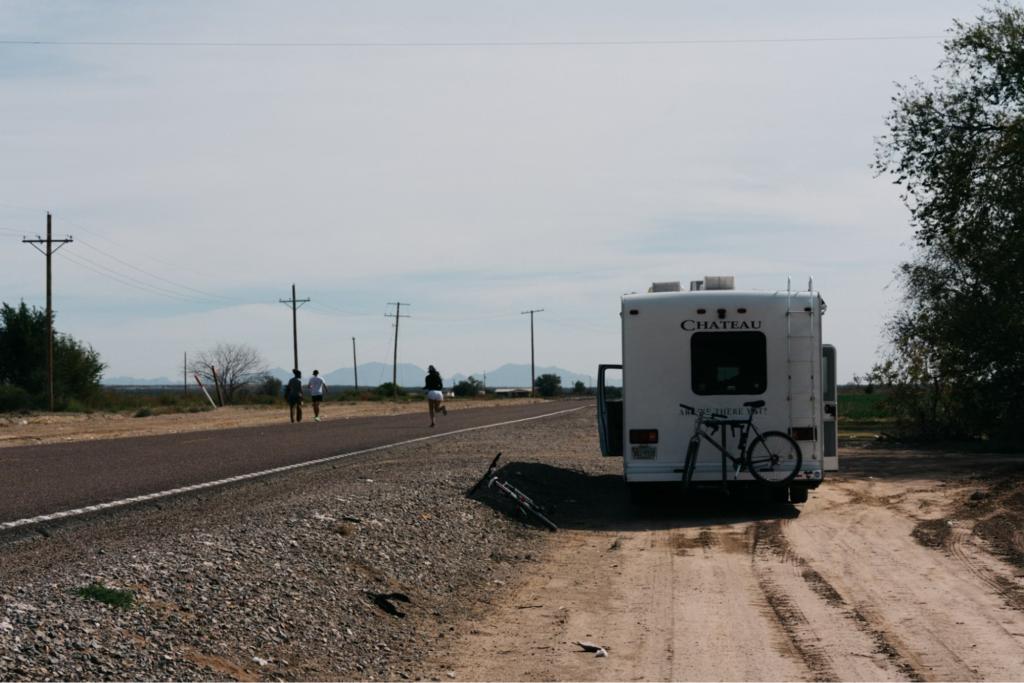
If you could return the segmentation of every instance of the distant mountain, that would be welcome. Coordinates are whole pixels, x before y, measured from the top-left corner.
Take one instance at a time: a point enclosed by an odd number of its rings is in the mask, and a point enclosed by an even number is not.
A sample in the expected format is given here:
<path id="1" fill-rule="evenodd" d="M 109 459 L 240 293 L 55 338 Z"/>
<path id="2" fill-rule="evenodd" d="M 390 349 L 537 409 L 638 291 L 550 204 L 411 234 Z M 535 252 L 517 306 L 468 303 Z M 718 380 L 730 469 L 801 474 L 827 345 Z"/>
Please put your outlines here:
<path id="1" fill-rule="evenodd" d="M 127 376 L 119 376 L 117 377 L 104 377 L 100 382 L 104 385 L 133 386 L 154 386 L 180 384 L 181 380 L 172 381 L 166 377 L 150 378 L 138 378 Z"/>

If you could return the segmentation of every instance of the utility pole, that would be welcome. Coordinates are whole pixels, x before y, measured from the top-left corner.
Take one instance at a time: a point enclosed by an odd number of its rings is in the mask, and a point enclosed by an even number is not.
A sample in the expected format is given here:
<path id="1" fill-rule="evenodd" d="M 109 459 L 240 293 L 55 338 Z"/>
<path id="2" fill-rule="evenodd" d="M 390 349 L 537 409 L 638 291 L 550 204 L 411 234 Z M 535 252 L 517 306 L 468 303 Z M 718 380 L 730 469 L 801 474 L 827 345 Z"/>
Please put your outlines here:
<path id="1" fill-rule="evenodd" d="M 294 369 L 299 369 L 298 353 L 297 346 L 297 308 L 311 300 L 307 299 L 297 300 L 295 284 L 293 282 L 292 289 L 292 296 L 290 300 L 280 299 L 280 303 L 291 304 L 293 315 L 293 337 L 294 359 Z"/>
<path id="2" fill-rule="evenodd" d="M 531 336 L 531 398 L 535 398 L 536 393 L 535 384 L 535 367 L 534 344 L 534 323 L 533 318 L 535 313 L 543 312 L 544 309 L 529 310 L 531 311 L 522 312 L 522 314 L 530 314 Z"/>
<path id="3" fill-rule="evenodd" d="M 23 243 L 29 243 L 46 256 L 46 304 L 47 326 L 47 361 L 48 383 L 48 408 L 51 413 L 54 409 L 53 376 L 53 338 L 52 287 L 52 267 L 51 262 L 53 253 L 62 246 L 73 241 L 70 235 L 65 239 L 56 240 L 52 239 L 52 215 L 47 211 L 47 235 L 45 240 L 39 236 L 35 239 L 23 239 Z M 46 251 L 40 250 L 39 244 L 46 244 Z M 57 243 L 56 249 L 52 246 Z"/>
<path id="4" fill-rule="evenodd" d="M 394 397 L 397 398 L 397 355 L 398 339 L 399 319 L 402 317 L 409 317 L 408 315 L 404 316 L 400 315 L 400 307 L 403 305 L 409 306 L 412 304 L 398 302 L 394 304 L 390 303 L 387 305 L 396 305 L 396 312 L 393 316 L 389 314 L 385 314 L 385 317 L 394 317 L 396 321 L 395 324 L 395 339 L 394 350 L 393 373 L 393 381 Z"/>
<path id="5" fill-rule="evenodd" d="M 183 376 L 184 380 L 184 395 L 187 395 L 188 382 L 187 377 L 187 352 L 184 352 Z"/>
<path id="6" fill-rule="evenodd" d="M 354 377 L 355 383 L 355 389 L 358 393 L 358 377 L 356 349 L 356 338 L 354 337 L 352 338 L 353 348 Z"/>

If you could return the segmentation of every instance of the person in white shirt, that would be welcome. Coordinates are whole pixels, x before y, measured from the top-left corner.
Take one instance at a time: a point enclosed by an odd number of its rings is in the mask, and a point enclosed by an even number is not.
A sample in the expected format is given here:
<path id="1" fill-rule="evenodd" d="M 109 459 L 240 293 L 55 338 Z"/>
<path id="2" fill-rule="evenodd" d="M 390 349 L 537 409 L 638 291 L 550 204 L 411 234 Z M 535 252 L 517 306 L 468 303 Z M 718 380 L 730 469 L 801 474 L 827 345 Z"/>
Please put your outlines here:
<path id="1" fill-rule="evenodd" d="M 309 381 L 308 387 L 310 390 L 314 411 L 314 420 L 320 422 L 320 406 L 324 394 L 328 393 L 328 388 L 324 380 L 319 377 L 318 370 L 314 370 L 313 375 Z"/>

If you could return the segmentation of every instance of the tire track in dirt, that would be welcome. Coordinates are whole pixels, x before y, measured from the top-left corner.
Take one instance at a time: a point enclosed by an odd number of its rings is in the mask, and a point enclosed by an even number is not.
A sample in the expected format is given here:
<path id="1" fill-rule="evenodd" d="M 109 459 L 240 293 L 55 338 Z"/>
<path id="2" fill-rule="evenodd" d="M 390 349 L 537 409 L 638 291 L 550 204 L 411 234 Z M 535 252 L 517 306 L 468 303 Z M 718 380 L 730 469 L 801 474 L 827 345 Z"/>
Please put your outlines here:
<path id="1" fill-rule="evenodd" d="M 757 583 L 776 620 L 781 627 L 793 648 L 816 681 L 840 681 L 830 657 L 816 642 L 810 625 L 802 612 L 764 571 L 759 571 L 757 566 L 762 554 L 781 556 L 785 562 L 791 561 L 787 543 L 780 543 L 781 522 L 755 522 L 751 550 L 751 558 Z"/>
<path id="2" fill-rule="evenodd" d="M 939 519 L 919 523 L 914 531 L 914 536 L 924 546 L 946 550 L 958 562 L 968 570 L 970 574 L 989 587 L 1006 601 L 1007 606 L 1024 612 L 1024 588 L 1005 576 L 1001 575 L 988 566 L 970 551 L 975 548 L 975 523 L 968 521 Z M 1018 531 L 1015 538 L 1023 533 Z"/>
<path id="3" fill-rule="evenodd" d="M 801 629 L 810 629 L 805 619 L 778 590 L 773 581 L 757 570 L 756 566 L 758 555 L 773 555 L 798 567 L 802 578 L 816 595 L 831 607 L 845 612 L 856 628 L 869 637 L 875 645 L 875 654 L 882 655 L 889 660 L 896 670 L 909 681 L 925 681 L 924 677 L 918 672 L 919 662 L 912 663 L 887 633 L 875 627 L 863 610 L 849 604 L 835 588 L 802 557 L 794 551 L 782 533 L 784 520 L 755 522 L 752 554 L 758 579 L 776 616 L 807 666 L 815 675 L 816 680 L 838 680 L 830 657 L 813 642 L 798 634 Z"/>

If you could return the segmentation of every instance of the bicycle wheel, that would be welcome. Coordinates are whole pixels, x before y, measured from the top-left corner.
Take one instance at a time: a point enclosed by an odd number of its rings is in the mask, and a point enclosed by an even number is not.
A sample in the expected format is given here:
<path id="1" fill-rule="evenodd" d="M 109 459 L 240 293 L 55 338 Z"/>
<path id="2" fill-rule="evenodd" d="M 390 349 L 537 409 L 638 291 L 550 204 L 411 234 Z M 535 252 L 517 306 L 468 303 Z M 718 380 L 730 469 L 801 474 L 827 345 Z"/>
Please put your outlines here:
<path id="1" fill-rule="evenodd" d="M 755 479 L 768 486 L 785 486 L 798 475 L 802 462 L 802 454 L 798 443 L 785 433 L 772 431 L 761 434 L 750 446 L 746 455 L 748 469 Z"/>
<path id="2" fill-rule="evenodd" d="M 500 451 L 491 463 L 484 476 L 467 492 L 466 496 L 473 496 L 490 478 L 496 466 L 498 461 L 502 454 Z"/>
<path id="3" fill-rule="evenodd" d="M 537 510 L 525 502 L 520 503 L 521 508 L 534 515 L 552 531 L 557 531 L 558 527 Z"/>

